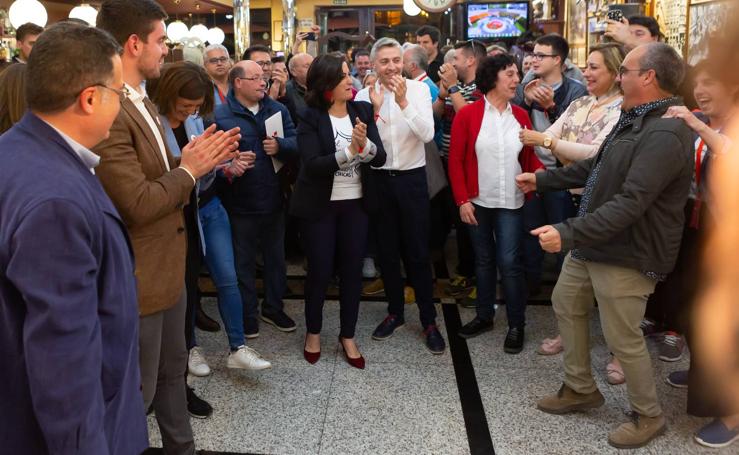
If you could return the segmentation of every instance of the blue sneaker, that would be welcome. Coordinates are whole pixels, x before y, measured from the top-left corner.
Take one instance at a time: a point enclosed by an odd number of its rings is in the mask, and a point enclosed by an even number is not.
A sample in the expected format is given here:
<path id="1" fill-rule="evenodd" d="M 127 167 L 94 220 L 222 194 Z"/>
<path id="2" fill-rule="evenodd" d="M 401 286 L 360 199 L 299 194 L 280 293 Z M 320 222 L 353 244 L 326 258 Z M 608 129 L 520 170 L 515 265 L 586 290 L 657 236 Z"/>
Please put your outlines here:
<path id="1" fill-rule="evenodd" d="M 372 334 L 372 338 L 375 340 L 385 340 L 391 337 L 396 329 L 401 328 L 404 324 L 404 319 L 390 313 L 378 326 Z"/>
<path id="2" fill-rule="evenodd" d="M 717 418 L 699 430 L 694 437 L 697 443 L 707 447 L 716 448 L 722 448 L 730 445 L 739 438 L 739 428 L 729 429 L 725 426 L 721 420 Z"/>
<path id="3" fill-rule="evenodd" d="M 681 371 L 676 371 L 669 374 L 665 380 L 667 384 L 668 384 L 676 388 L 684 388 L 684 389 L 688 388 L 688 370 L 679 370 Z"/>
<path id="4" fill-rule="evenodd" d="M 424 332 L 426 338 L 425 347 L 433 354 L 438 355 L 443 354 L 446 348 L 445 342 L 443 338 L 436 325 L 428 325 Z"/>

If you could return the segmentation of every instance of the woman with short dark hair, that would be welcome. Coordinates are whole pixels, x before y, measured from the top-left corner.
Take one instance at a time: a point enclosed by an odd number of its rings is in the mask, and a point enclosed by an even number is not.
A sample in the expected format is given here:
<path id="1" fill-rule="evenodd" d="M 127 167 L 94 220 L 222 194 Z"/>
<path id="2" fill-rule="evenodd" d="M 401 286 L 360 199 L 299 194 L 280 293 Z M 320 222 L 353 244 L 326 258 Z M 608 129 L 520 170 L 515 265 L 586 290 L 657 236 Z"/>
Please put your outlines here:
<path id="1" fill-rule="evenodd" d="M 340 313 L 341 327 L 339 341 L 344 350 L 347 363 L 362 370 L 366 362 L 359 352 L 354 340 L 361 290 L 362 268 L 368 229 L 368 214 L 378 206 L 372 184 L 370 166 L 379 167 L 385 163 L 386 156 L 374 119 L 373 107 L 368 103 L 352 101 L 352 79 L 345 59 L 330 55 L 322 55 L 315 59 L 307 74 L 306 102 L 309 107 L 301 112 L 298 130 L 298 141 L 301 158 L 301 167 L 291 203 L 291 214 L 303 220 L 303 233 L 308 266 L 305 293 L 307 334 L 305 339 L 304 356 L 309 363 L 316 363 L 320 356 L 320 334 L 322 326 L 322 310 L 327 287 L 334 273 L 336 259 L 340 283 Z"/>
<path id="2" fill-rule="evenodd" d="M 456 115 L 452 125 L 449 161 L 449 174 L 455 201 L 459 208 L 461 220 L 468 225 L 475 253 L 475 265 L 477 280 L 477 316 L 458 331 L 462 338 L 470 338 L 492 329 L 497 278 L 496 267 L 500 272 L 509 328 L 504 347 L 505 352 L 514 354 L 522 351 L 524 340 L 526 293 L 521 254 L 524 194 L 516 186 L 515 177 L 522 172 L 544 168 L 531 147 L 523 145 L 519 139 L 519 131 L 532 128 L 528 113 L 511 103 L 520 80 L 516 63 L 510 55 L 504 54 L 482 59 L 476 74 L 476 87 L 485 94 L 483 98 L 462 108 Z"/>

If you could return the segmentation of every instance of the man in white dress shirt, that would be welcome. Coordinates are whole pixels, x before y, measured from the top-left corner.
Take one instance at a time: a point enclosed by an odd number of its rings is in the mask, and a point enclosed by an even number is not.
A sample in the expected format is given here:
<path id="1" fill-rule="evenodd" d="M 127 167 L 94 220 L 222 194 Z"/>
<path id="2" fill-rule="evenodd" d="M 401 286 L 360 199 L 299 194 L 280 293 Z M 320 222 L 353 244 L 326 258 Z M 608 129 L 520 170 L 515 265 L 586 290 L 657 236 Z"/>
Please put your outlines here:
<path id="1" fill-rule="evenodd" d="M 404 325 L 404 284 L 401 274 L 400 261 L 402 257 L 409 280 L 415 291 L 427 348 L 436 355 L 445 351 L 445 343 L 435 323 L 436 311 L 433 302 L 431 267 L 429 257 L 429 204 L 425 166 L 425 143 L 433 140 L 434 128 L 430 89 L 425 83 L 402 78 L 403 58 L 400 44 L 395 39 L 383 38 L 374 43 L 370 57 L 379 78 L 375 85 L 360 91 L 355 99 L 359 101 L 369 101 L 373 105 L 378 128 L 387 156 L 386 165 L 373 171 L 378 183 L 381 211 L 379 218 L 379 246 L 382 274 L 389 303 L 388 315 L 373 333 L 373 339 L 382 340 L 390 338 L 396 329 Z"/>

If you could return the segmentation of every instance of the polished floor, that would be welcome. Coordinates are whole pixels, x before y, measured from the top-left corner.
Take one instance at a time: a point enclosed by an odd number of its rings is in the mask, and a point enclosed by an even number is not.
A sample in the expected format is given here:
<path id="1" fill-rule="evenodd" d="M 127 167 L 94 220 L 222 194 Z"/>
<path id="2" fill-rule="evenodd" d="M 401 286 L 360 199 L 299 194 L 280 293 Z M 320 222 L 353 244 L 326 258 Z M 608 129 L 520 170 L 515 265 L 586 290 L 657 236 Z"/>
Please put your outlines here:
<path id="1" fill-rule="evenodd" d="M 591 332 L 593 371 L 607 405 L 588 413 L 563 416 L 548 415 L 535 409 L 535 399 L 557 390 L 561 382 L 561 356 L 545 357 L 535 354 L 538 340 L 556 333 L 556 323 L 545 298 L 533 301 L 527 310 L 527 343 L 521 355 L 506 355 L 502 348 L 506 325 L 504 309 L 498 310 L 496 329 L 466 342 L 454 335 L 460 324 L 472 319 L 475 311 L 463 308 L 450 299 L 438 299 L 438 323 L 450 347 L 444 355 L 434 356 L 424 348 L 416 305 L 406 305 L 406 325 L 384 343 L 370 339 L 371 332 L 386 313 L 386 305 L 378 299 L 362 303 L 357 331 L 357 342 L 368 363 L 364 372 L 348 366 L 335 340 L 338 333 L 338 303 L 329 300 L 325 306 L 321 361 L 311 366 L 301 357 L 305 329 L 302 299 L 286 300 L 286 311 L 298 322 L 298 331 L 286 335 L 263 323 L 258 338 L 248 343 L 273 364 L 273 369 L 259 372 L 226 369 L 227 342 L 224 332 L 196 334 L 213 371 L 207 378 L 189 378 L 197 393 L 212 404 L 215 413 L 207 420 L 192 419 L 197 448 L 209 453 L 300 455 L 397 454 L 594 454 L 618 453 L 606 443 L 607 432 L 624 420 L 628 405 L 625 385 L 609 386 L 604 378 L 608 352 L 595 313 Z M 650 342 L 659 394 L 670 426 L 667 434 L 633 454 L 739 453 L 739 445 L 722 450 L 706 450 L 692 441 L 692 433 L 706 421 L 685 415 L 686 391 L 675 389 L 664 383 L 665 374 L 688 366 L 688 359 L 669 364 L 657 360 L 656 345 Z M 149 419 L 151 445 L 160 446 L 159 434 L 153 417 Z M 203 299 L 205 311 L 218 320 L 215 298 Z"/>

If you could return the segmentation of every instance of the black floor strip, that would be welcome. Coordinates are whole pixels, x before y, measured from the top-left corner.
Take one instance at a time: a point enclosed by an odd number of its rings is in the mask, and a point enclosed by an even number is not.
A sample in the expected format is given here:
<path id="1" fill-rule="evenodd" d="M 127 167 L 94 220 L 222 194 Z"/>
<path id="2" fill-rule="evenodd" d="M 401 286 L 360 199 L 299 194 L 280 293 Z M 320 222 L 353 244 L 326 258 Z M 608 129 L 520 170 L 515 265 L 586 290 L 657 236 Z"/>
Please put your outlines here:
<path id="1" fill-rule="evenodd" d="M 461 325 L 461 320 L 457 305 L 442 305 L 450 351 L 452 356 L 455 373 L 471 455 L 494 455 L 494 448 L 484 408 L 469 351 L 465 340 L 456 335 Z"/>
<path id="2" fill-rule="evenodd" d="M 491 435 L 469 350 L 466 341 L 458 336 L 457 332 L 461 327 L 459 308 L 457 304 L 446 304 L 441 305 L 445 323 L 449 347 L 452 358 L 467 436 L 471 455 L 491 455 L 495 454 Z M 435 263 L 436 276 L 440 278 L 449 278 L 445 260 Z"/>

